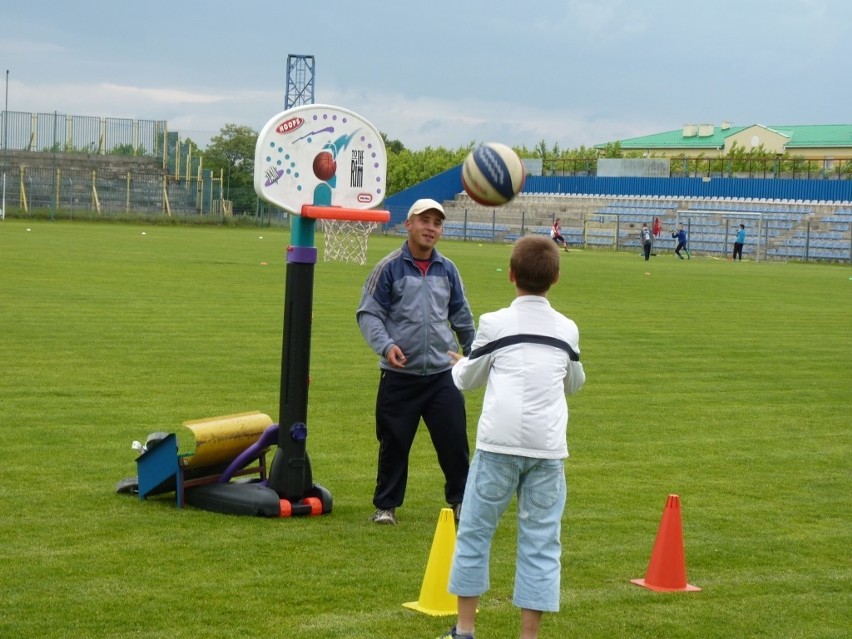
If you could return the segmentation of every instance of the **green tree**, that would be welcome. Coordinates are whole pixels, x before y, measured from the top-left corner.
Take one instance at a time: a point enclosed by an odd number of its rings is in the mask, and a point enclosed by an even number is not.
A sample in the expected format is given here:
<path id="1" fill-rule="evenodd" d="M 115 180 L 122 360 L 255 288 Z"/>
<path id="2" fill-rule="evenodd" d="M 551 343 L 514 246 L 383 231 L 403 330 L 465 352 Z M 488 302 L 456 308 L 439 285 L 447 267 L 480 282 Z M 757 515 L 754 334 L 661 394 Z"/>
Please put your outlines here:
<path id="1" fill-rule="evenodd" d="M 112 148 L 109 152 L 110 155 L 131 156 L 145 156 L 146 154 L 144 147 L 140 145 L 137 149 L 134 149 L 133 144 L 126 144 L 118 145 Z"/>
<path id="2" fill-rule="evenodd" d="M 599 155 L 598 149 L 582 146 L 576 149 L 566 150 L 562 151 L 562 166 L 563 174 L 568 175 L 573 175 L 577 174 L 586 175 L 593 174 L 597 168 L 597 159 Z"/>
<path id="3" fill-rule="evenodd" d="M 254 159 L 258 133 L 248 126 L 225 124 L 216 136 L 212 137 L 207 147 L 203 152 L 203 167 L 211 170 L 217 177 L 221 172 L 224 182 L 225 199 L 232 200 L 235 212 L 253 212 L 256 208 L 256 197 L 253 186 L 254 174 Z"/>
<path id="4" fill-rule="evenodd" d="M 450 150 L 440 147 L 435 148 L 427 147 L 418 151 L 412 151 L 404 148 L 401 144 L 397 147 L 388 149 L 388 168 L 387 172 L 388 196 L 401 191 L 462 163 L 468 152 L 474 148 L 474 142 L 466 147 Z"/>
<path id="5" fill-rule="evenodd" d="M 607 143 L 602 153 L 601 157 L 619 159 L 624 157 L 623 149 L 622 149 L 620 141 L 614 141 L 616 142 Z"/>
<path id="6" fill-rule="evenodd" d="M 557 170 L 557 161 L 559 158 L 559 149 L 558 144 L 554 144 L 553 149 L 549 149 L 546 142 L 542 138 L 530 152 L 525 147 L 521 149 L 515 149 L 521 157 L 541 158 L 542 162 L 542 171 L 544 175 L 554 175 Z M 559 170 L 563 169 L 560 162 Z"/>
<path id="7" fill-rule="evenodd" d="M 181 139 L 181 145 L 186 152 L 190 154 L 194 157 L 198 157 L 203 156 L 203 152 L 195 141 L 188 137 Z"/>
<path id="8" fill-rule="evenodd" d="M 393 140 L 389 139 L 387 135 L 383 132 L 380 132 L 382 138 L 384 142 L 388 155 L 402 153 L 405 149 L 404 144 L 400 141 L 395 139 Z"/>

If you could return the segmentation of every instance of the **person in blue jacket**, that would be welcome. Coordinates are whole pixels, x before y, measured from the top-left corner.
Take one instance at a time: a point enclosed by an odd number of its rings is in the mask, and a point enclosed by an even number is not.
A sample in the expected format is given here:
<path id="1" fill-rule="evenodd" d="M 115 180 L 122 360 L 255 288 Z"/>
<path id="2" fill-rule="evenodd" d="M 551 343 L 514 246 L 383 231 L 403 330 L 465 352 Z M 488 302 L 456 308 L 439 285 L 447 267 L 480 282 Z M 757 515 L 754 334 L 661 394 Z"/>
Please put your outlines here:
<path id="1" fill-rule="evenodd" d="M 744 224 L 740 224 L 735 240 L 733 252 L 733 260 L 742 260 L 742 252 L 744 244 L 746 240 L 746 235 L 745 228 Z"/>
<path id="2" fill-rule="evenodd" d="M 671 236 L 677 239 L 677 245 L 675 249 L 675 253 L 680 259 L 684 259 L 681 253 L 682 249 L 687 256 L 687 260 L 692 258 L 687 248 L 687 235 L 682 223 L 678 223 L 677 230 L 671 232 Z"/>
<path id="3" fill-rule="evenodd" d="M 470 458 L 464 398 L 452 379 L 452 361 L 447 351 L 469 353 L 475 332 L 475 325 L 459 271 L 453 262 L 438 252 L 435 246 L 442 234 L 445 215 L 442 205 L 431 199 L 419 199 L 410 207 L 405 224 L 409 235 L 403 245 L 380 260 L 366 280 L 356 316 L 359 327 L 366 342 L 379 357 L 380 377 L 375 409 L 376 435 L 379 443 L 377 477 L 373 503 L 376 509 L 370 519 L 377 524 L 397 524 L 396 509 L 403 504 L 407 482 L 410 451 L 421 417 L 427 427 L 445 478 L 444 497 L 458 518 L 466 484 Z"/>

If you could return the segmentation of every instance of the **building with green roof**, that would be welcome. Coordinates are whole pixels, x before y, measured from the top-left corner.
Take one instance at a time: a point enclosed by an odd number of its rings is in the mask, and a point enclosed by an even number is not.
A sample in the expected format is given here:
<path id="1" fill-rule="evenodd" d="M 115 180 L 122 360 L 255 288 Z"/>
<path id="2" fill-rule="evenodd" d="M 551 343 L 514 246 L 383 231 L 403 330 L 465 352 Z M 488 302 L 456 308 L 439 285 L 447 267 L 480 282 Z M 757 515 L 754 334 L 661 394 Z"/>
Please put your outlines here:
<path id="1" fill-rule="evenodd" d="M 706 157 L 724 157 L 735 147 L 746 152 L 761 149 L 765 153 L 806 159 L 837 160 L 847 161 L 852 159 L 852 124 L 840 125 L 762 125 L 734 126 L 729 122 L 724 122 L 719 126 L 708 124 L 688 124 L 676 130 L 617 141 L 624 152 L 640 152 L 647 157 L 683 157 L 687 158 Z M 594 147 L 603 151 L 609 144 L 599 144 Z"/>

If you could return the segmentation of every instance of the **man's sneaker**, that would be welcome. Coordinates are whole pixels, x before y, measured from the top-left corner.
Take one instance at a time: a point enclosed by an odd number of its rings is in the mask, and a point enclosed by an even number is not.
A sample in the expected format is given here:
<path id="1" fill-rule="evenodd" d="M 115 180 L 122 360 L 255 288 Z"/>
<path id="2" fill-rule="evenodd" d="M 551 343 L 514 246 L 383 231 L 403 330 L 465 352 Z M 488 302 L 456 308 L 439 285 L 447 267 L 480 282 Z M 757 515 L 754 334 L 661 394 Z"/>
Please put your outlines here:
<path id="1" fill-rule="evenodd" d="M 438 639 L 453 639 L 451 638 L 460 639 L 474 639 L 474 635 L 468 634 L 458 634 L 456 630 L 456 626 L 454 626 L 445 633 L 441 635 Z"/>
<path id="2" fill-rule="evenodd" d="M 458 524 L 460 517 L 462 505 L 461 503 L 457 503 L 452 506 L 452 507 L 455 523 Z"/>
<path id="3" fill-rule="evenodd" d="M 377 524 L 386 525 L 396 525 L 398 522 L 395 516 L 395 509 L 391 508 L 392 509 L 377 509 L 370 518 L 371 521 Z"/>

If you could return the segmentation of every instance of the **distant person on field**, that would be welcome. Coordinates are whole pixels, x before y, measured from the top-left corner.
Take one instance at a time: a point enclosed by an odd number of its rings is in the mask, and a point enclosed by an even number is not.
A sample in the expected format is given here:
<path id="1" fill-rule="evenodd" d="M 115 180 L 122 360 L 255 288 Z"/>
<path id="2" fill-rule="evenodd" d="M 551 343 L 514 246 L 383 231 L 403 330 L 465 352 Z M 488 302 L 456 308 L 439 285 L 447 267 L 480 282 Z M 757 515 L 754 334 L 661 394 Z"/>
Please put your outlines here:
<path id="1" fill-rule="evenodd" d="M 655 238 L 660 238 L 662 231 L 662 226 L 659 217 L 656 217 L 653 224 L 653 234 Z"/>
<path id="2" fill-rule="evenodd" d="M 561 235 L 561 222 L 560 218 L 556 218 L 551 228 L 550 234 L 551 238 L 557 245 L 562 247 L 566 252 L 569 252 L 565 238 Z"/>
<path id="3" fill-rule="evenodd" d="M 373 500 L 376 509 L 370 519 L 377 524 L 397 524 L 396 509 L 403 504 L 407 483 L 410 452 L 421 417 L 427 428 L 445 478 L 444 496 L 458 518 L 469 467 L 469 449 L 464 398 L 453 382 L 451 371 L 453 360 L 446 354 L 449 350 L 469 353 L 475 332 L 475 325 L 459 271 L 454 263 L 437 251 L 436 244 L 442 236 L 445 213 L 440 203 L 431 199 L 419 199 L 410 207 L 405 224 L 409 236 L 402 246 L 380 260 L 365 282 L 356 316 L 359 327 L 367 343 L 380 358 L 380 376 L 375 408 L 376 436 L 379 443 L 377 477 Z"/>
<path id="4" fill-rule="evenodd" d="M 521 639 L 537 638 L 543 612 L 559 611 L 561 588 L 561 524 L 567 493 L 564 460 L 568 455 L 567 430 L 569 414 L 566 396 L 577 392 L 585 382 L 585 372 L 579 360 L 579 332 L 576 323 L 552 308 L 547 296 L 550 288 L 560 277 L 559 249 L 544 237 L 530 235 L 517 240 L 509 260 L 509 281 L 514 284 L 516 297 L 508 307 L 481 315 L 471 353 L 466 357 L 450 353 L 456 362 L 452 370 L 453 381 L 462 391 L 485 387 L 482 412 L 478 424 L 475 449 L 457 535 L 448 588 L 449 592 L 458 596 L 457 624 L 442 637 L 473 639 L 478 598 L 489 589 L 489 561 L 492 537 L 513 496 L 517 495 L 517 547 L 513 602 L 521 611 Z"/>
<path id="5" fill-rule="evenodd" d="M 649 261 L 653 244 L 653 236 L 648 226 L 644 223 L 640 231 L 640 239 L 643 249 L 644 257 L 645 261 Z"/>
<path id="6" fill-rule="evenodd" d="M 687 254 L 687 259 L 691 259 L 691 256 L 687 248 L 687 235 L 682 223 L 678 223 L 677 230 L 671 232 L 672 238 L 677 238 L 677 245 L 675 249 L 675 253 L 680 259 L 684 259 L 681 251 Z"/>
<path id="7" fill-rule="evenodd" d="M 745 243 L 746 239 L 746 235 L 745 228 L 744 224 L 740 224 L 739 229 L 736 236 L 734 244 L 733 253 L 733 260 L 742 260 L 742 255 L 743 247 Z"/>

